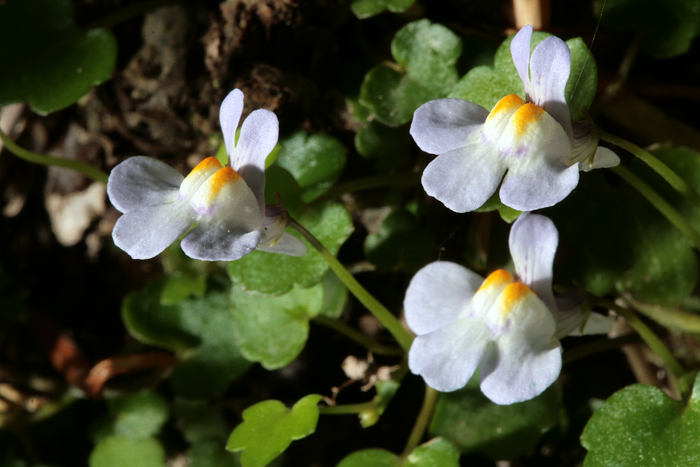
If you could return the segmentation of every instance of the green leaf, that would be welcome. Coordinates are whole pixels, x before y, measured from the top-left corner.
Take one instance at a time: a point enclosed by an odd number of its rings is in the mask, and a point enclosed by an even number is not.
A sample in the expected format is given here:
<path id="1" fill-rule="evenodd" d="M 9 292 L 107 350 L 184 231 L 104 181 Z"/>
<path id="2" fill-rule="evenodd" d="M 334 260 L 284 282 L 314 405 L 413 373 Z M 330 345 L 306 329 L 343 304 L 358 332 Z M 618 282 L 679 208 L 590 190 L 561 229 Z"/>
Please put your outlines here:
<path id="1" fill-rule="evenodd" d="M 176 271 L 166 277 L 164 285 L 161 294 L 161 304 L 166 305 L 174 304 L 191 296 L 194 296 L 199 298 L 203 297 L 206 291 L 206 284 L 207 276 L 203 274 L 191 274 L 181 271 Z"/>
<path id="2" fill-rule="evenodd" d="M 601 19 L 605 25 L 621 30 L 633 30 L 641 34 L 641 49 L 651 56 L 658 58 L 668 58 L 685 53 L 690 47 L 692 39 L 700 33 L 700 9 L 696 0 L 669 0 L 662 2 L 651 0 L 607 0 L 604 4 L 604 13 Z M 603 3 L 597 0 L 596 9 L 600 11 Z"/>
<path id="3" fill-rule="evenodd" d="M 96 446 L 90 455 L 89 460 L 90 467 L 121 467 L 125 466 L 134 467 L 165 467 L 165 450 L 159 441 L 154 438 L 143 438 L 135 439 L 113 436 L 100 441 Z"/>
<path id="4" fill-rule="evenodd" d="M 547 215 L 556 223 L 560 236 L 559 252 L 555 265 L 554 277 L 560 285 L 570 286 L 575 284 L 596 295 L 604 295 L 613 291 L 632 294 L 637 300 L 651 304 L 672 307 L 676 306 L 688 296 L 695 286 L 698 278 L 698 267 L 697 260 L 686 239 L 639 194 L 626 186 L 613 187 L 608 184 L 600 173 L 583 174 L 575 196 L 571 196 L 556 206 L 547 210 Z M 581 216 L 582 212 L 595 213 L 595 221 L 585 221 Z M 693 215 L 688 212 L 688 218 L 692 221 Z M 606 234 L 600 233 L 603 226 Z M 668 197 L 670 201 L 675 202 L 673 197 Z"/>
<path id="5" fill-rule="evenodd" d="M 178 354 L 179 361 L 169 378 L 176 393 L 189 398 L 208 397 L 225 389 L 229 382 L 246 371 L 250 364 L 241 354 L 234 341 L 234 321 L 230 309 L 229 291 L 223 284 L 211 283 L 207 293 L 202 299 L 192 298 L 170 305 L 163 305 L 160 300 L 165 280 L 161 278 L 148 286 L 143 292 L 132 294 L 125 300 L 122 311 L 122 318 L 130 334 L 142 342 L 172 350 Z"/>
<path id="6" fill-rule="evenodd" d="M 421 105 L 429 100 L 446 97 L 457 81 L 458 77 L 455 64 L 462 50 L 461 39 L 447 28 L 424 19 L 408 24 L 398 31 L 391 45 L 392 52 L 397 64 L 384 64 L 372 69 L 366 76 L 360 92 L 360 102 L 371 110 L 377 120 L 389 126 L 396 127 L 410 121 L 415 110 Z"/>
<path id="7" fill-rule="evenodd" d="M 308 319 L 320 313 L 324 300 L 324 288 L 322 283 L 307 289 L 296 288 L 283 295 L 277 296 L 264 295 L 247 291 L 238 285 L 232 289 L 231 300 L 233 305 L 234 331 L 235 340 L 245 358 L 254 362 L 259 362 L 268 370 L 278 369 L 292 362 L 303 349 L 308 336 L 309 328 Z"/>
<path id="8" fill-rule="evenodd" d="M 328 269 L 328 265 L 318 252 L 304 240 L 308 251 L 303 257 L 296 257 L 255 251 L 241 259 L 228 263 L 228 273 L 235 284 L 248 290 L 268 294 L 282 294 L 296 287 L 311 287 L 319 282 Z M 353 231 L 352 220 L 344 207 L 334 202 L 328 202 L 311 209 L 304 209 L 298 197 L 298 188 L 294 186 L 294 180 L 288 172 L 280 167 L 273 166 L 267 171 L 274 176 L 268 178 L 267 188 L 269 192 L 279 191 L 291 216 L 312 233 L 332 254 L 336 255 L 340 247 Z M 291 232 L 300 238 L 297 232 Z"/>
<path id="9" fill-rule="evenodd" d="M 581 443 L 589 451 L 584 463 L 584 467 L 641 466 L 653 465 L 666 466 L 683 466 L 700 465 L 700 445 L 697 441 L 700 437 L 700 386 L 696 377 L 693 392 L 688 402 L 673 400 L 661 390 L 651 385 L 636 384 L 622 389 L 609 398 L 603 406 L 592 415 L 581 436 Z"/>
<path id="10" fill-rule="evenodd" d="M 209 440 L 217 440 L 224 442 L 228 435 L 228 429 L 222 412 L 211 407 L 209 401 L 205 400 L 192 400 L 177 398 L 174 402 L 174 412 L 178 419 L 181 430 L 184 437 L 189 443 L 194 444 Z"/>
<path id="11" fill-rule="evenodd" d="M 207 440 L 198 442 L 192 445 L 188 453 L 189 461 L 188 467 L 240 467 L 241 465 L 238 455 L 226 451 L 222 442 L 214 440 Z"/>
<path id="12" fill-rule="evenodd" d="M 105 81 L 111 77 L 116 62 L 117 44 L 111 33 L 104 29 L 79 30 L 74 26 L 72 6 L 69 0 L 10 0 L 3 3 L 0 18 L 0 43 L 5 44 L 0 50 L 0 62 L 6 64 L 0 78 L 0 106 L 25 101 L 38 113 L 46 114 L 73 104 L 94 86 Z"/>
<path id="13" fill-rule="evenodd" d="M 390 12 L 402 12 L 414 4 L 416 0 L 355 0 L 351 3 L 350 7 L 354 14 L 360 19 L 364 19 L 378 14 L 388 9 Z"/>
<path id="14" fill-rule="evenodd" d="M 228 440 L 226 447 L 229 451 L 242 451 L 241 462 L 244 467 L 263 467 L 287 449 L 291 442 L 306 437 L 315 431 L 319 414 L 317 404 L 323 397 L 319 395 L 308 395 L 297 402 L 291 409 L 287 409 L 282 402 L 275 400 L 267 400 L 254 405 L 243 411 L 243 422 L 235 428 Z"/>
<path id="15" fill-rule="evenodd" d="M 341 316 L 346 305 L 350 293 L 346 287 L 333 271 L 329 270 L 324 276 L 322 280 L 324 291 L 324 300 L 319 314 L 332 318 L 337 318 Z"/>
<path id="16" fill-rule="evenodd" d="M 434 244 L 431 232 L 421 226 L 419 219 L 407 210 L 395 209 L 383 221 L 378 232 L 369 234 L 365 240 L 365 251 L 367 259 L 377 266 L 378 272 L 385 272 L 398 269 L 410 271 L 415 271 L 430 261 L 433 255 Z"/>
<path id="17" fill-rule="evenodd" d="M 532 450 L 543 434 L 550 429 L 559 421 L 561 406 L 561 391 L 557 385 L 552 386 L 539 396 L 531 400 L 510 405 L 497 405 L 486 398 L 479 389 L 479 378 L 477 373 L 464 388 L 455 392 L 441 394 L 430 428 L 430 433 L 437 436 L 442 436 L 451 441 L 464 453 L 483 451 L 493 459 L 513 459 L 523 456 Z"/>
<path id="18" fill-rule="evenodd" d="M 388 451 L 377 449 L 368 449 L 355 452 L 347 456 L 339 463 L 337 467 L 457 467 L 459 466 L 459 452 L 452 443 L 442 438 L 434 438 L 429 442 L 417 447 L 405 460 Z"/>
<path id="19" fill-rule="evenodd" d="M 159 433 L 163 425 L 169 416 L 169 406 L 165 399 L 158 394 L 147 391 L 129 395 L 109 401 L 110 411 L 117 416 L 114 422 L 114 435 L 133 439 L 150 437 Z"/>
<path id="20" fill-rule="evenodd" d="M 331 136 L 321 134 L 307 135 L 303 130 L 295 133 L 288 138 L 282 141 L 283 148 L 277 160 L 277 164 L 292 174 L 301 189 L 303 201 L 309 202 L 322 194 L 332 186 L 341 174 L 346 161 L 346 149 L 339 141 Z"/>
<path id="21" fill-rule="evenodd" d="M 408 159 L 410 144 L 410 138 L 407 125 L 394 128 L 385 125 L 375 120 L 372 120 L 367 122 L 359 128 L 355 136 L 354 141 L 356 149 L 360 155 L 369 158 L 377 158 L 376 169 L 378 173 L 385 173 L 393 171 L 405 163 Z"/>
<path id="22" fill-rule="evenodd" d="M 510 94 L 515 94 L 525 99 L 524 88 L 521 80 L 513 63 L 510 51 L 510 44 L 514 35 L 504 41 L 495 54 L 493 67 L 485 66 L 479 66 L 472 69 L 461 79 L 450 93 L 449 97 L 464 99 L 479 104 L 490 111 L 500 99 Z M 597 69 L 592 55 L 580 37 L 566 41 L 571 53 L 571 70 L 565 93 L 570 109 L 572 121 L 583 119 L 582 107 L 589 107 L 594 99 L 597 86 Z M 534 32 L 531 41 L 531 51 L 537 44 L 552 34 L 541 32 Z"/>

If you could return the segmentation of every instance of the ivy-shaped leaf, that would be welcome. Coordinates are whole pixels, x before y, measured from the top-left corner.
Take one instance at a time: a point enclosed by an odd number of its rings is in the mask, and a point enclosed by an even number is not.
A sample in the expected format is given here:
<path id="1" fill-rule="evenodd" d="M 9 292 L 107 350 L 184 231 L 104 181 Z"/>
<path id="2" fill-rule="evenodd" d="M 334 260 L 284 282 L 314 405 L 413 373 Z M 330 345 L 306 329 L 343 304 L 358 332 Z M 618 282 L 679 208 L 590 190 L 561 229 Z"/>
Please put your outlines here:
<path id="1" fill-rule="evenodd" d="M 604 7 L 604 13 L 600 19 L 605 25 L 622 30 L 632 30 L 642 34 L 641 43 L 641 49 L 651 56 L 658 58 L 667 58 L 682 54 L 688 51 L 692 41 L 700 32 L 700 9 L 696 0 L 667 0 L 663 2 L 659 2 L 652 0 L 606 0 L 606 2 L 596 1 L 596 8 L 599 12 Z"/>
<path id="2" fill-rule="evenodd" d="M 90 455 L 89 460 L 90 467 L 119 467 L 123 466 L 136 467 L 165 467 L 165 451 L 161 443 L 156 438 L 146 438 L 132 439 L 114 436 L 102 440 L 95 448 Z"/>
<path id="3" fill-rule="evenodd" d="M 589 451 L 583 467 L 642 466 L 652 465 L 667 466 L 683 466 L 700 465 L 700 385 L 697 378 L 692 394 L 687 402 L 673 400 L 661 390 L 651 385 L 636 384 L 625 388 L 612 395 L 600 409 L 594 413 L 585 428 L 581 437 L 581 443 Z"/>
<path id="4" fill-rule="evenodd" d="M 304 241 L 307 246 L 307 253 L 301 257 L 296 257 L 255 251 L 241 259 L 228 263 L 228 272 L 233 282 L 249 291 L 254 291 L 265 294 L 283 294 L 295 287 L 311 287 L 319 282 L 328 269 L 327 263 L 311 245 Z M 274 202 L 273 192 L 279 191 L 291 216 L 312 233 L 334 256 L 353 230 L 352 220 L 344 207 L 331 201 L 312 208 L 306 208 L 300 198 L 299 188 L 294 179 L 286 170 L 275 165 L 267 171 L 268 179 L 266 187 L 266 196 L 269 202 Z M 299 233 L 291 232 L 300 238 Z"/>
<path id="5" fill-rule="evenodd" d="M 168 349 L 176 352 L 180 358 L 170 377 L 170 382 L 177 393 L 185 397 L 208 397 L 223 390 L 231 380 L 245 372 L 250 364 L 241 354 L 233 339 L 235 322 L 231 314 L 231 307 L 228 290 L 226 284 L 216 283 L 210 284 L 210 289 L 203 298 L 192 298 L 180 301 L 172 305 L 164 305 L 160 302 L 165 281 L 161 278 L 148 286 L 143 292 L 132 294 L 125 300 L 122 311 L 122 318 L 131 335 L 142 342 Z"/>
<path id="6" fill-rule="evenodd" d="M 365 240 L 365 251 L 367 259 L 377 266 L 378 272 L 386 272 L 398 268 L 409 271 L 415 271 L 427 263 L 433 255 L 434 249 L 432 235 L 430 231 L 421 226 L 417 217 L 407 210 L 398 209 L 392 211 L 383 221 L 378 232 L 369 234 Z"/>
<path id="7" fill-rule="evenodd" d="M 493 459 L 514 459 L 522 456 L 532 450 L 543 434 L 550 429 L 559 421 L 561 408 L 561 390 L 556 384 L 552 386 L 539 396 L 531 400 L 510 405 L 497 405 L 487 399 L 479 390 L 479 378 L 476 374 L 470 381 L 465 388 L 454 392 L 441 394 L 430 428 L 430 433 L 437 436 L 442 436 L 451 441 L 464 453 L 483 451 Z"/>
<path id="8" fill-rule="evenodd" d="M 417 447 L 404 459 L 388 451 L 380 449 L 368 449 L 355 452 L 345 457 L 336 467 L 439 467 L 459 467 L 459 451 L 453 444 L 442 438 L 435 438 L 429 442 Z"/>
<path id="9" fill-rule="evenodd" d="M 73 21 L 72 2 L 67 0 L 9 0 L 0 4 L 0 43 L 4 45 L 0 49 L 0 63 L 6 64 L 0 76 L 0 107 L 12 103 L 26 101 L 37 113 L 46 114 L 73 104 L 94 86 L 110 79 L 116 62 L 117 46 L 115 39 L 108 30 L 98 28 L 85 31 L 76 28 Z"/>
<path id="10" fill-rule="evenodd" d="M 285 451 L 292 441 L 306 437 L 315 431 L 319 415 L 317 404 L 323 397 L 319 395 L 308 395 L 297 402 L 291 409 L 287 409 L 282 402 L 275 400 L 267 400 L 254 405 L 243 411 L 243 422 L 235 428 L 228 440 L 226 447 L 229 451 L 242 451 L 241 460 L 243 467 L 263 467 Z"/>
<path id="11" fill-rule="evenodd" d="M 301 191 L 301 197 L 304 202 L 309 202 L 327 191 L 336 181 L 343 169 L 346 161 L 346 149 L 337 139 L 331 136 L 320 134 L 308 135 L 302 130 L 281 141 L 283 148 L 277 160 L 276 164 L 290 172 L 297 182 Z"/>
<path id="12" fill-rule="evenodd" d="M 375 118 L 382 123 L 394 127 L 399 126 L 411 120 L 414 111 L 421 105 L 429 100 L 446 97 L 457 81 L 458 75 L 454 66 L 462 51 L 462 44 L 460 38 L 447 28 L 424 19 L 408 24 L 398 31 L 391 44 L 392 54 L 397 63 L 380 65 L 372 69 L 366 76 L 360 91 L 360 102 L 372 111 Z"/>
<path id="13" fill-rule="evenodd" d="M 364 19 L 378 14 L 388 9 L 390 12 L 402 12 L 415 3 L 415 0 L 355 0 L 351 3 L 350 7 L 354 14 L 360 19 Z"/>
<path id="14" fill-rule="evenodd" d="M 488 110 L 492 109 L 499 100 L 510 94 L 515 94 L 525 99 L 523 84 L 514 66 L 510 50 L 510 44 L 514 35 L 504 41 L 495 54 L 493 67 L 487 66 L 479 66 L 471 69 L 459 82 L 450 93 L 449 97 L 459 98 L 479 104 Z M 597 85 L 597 69 L 592 55 L 581 38 L 575 38 L 566 41 L 571 53 L 571 71 L 565 93 L 570 110 L 572 120 L 583 120 L 582 108 L 590 106 L 595 96 Z M 531 41 L 531 49 L 551 34 L 540 32 L 534 32 Z"/>

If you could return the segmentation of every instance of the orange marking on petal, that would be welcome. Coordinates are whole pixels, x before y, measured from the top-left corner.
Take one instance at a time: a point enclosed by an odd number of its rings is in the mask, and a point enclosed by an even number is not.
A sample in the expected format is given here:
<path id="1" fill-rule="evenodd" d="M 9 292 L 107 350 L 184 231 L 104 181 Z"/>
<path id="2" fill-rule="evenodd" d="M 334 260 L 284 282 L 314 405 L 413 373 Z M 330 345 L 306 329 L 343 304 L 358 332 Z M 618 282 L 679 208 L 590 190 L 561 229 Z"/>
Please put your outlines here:
<path id="1" fill-rule="evenodd" d="M 513 281 L 513 277 L 509 272 L 502 269 L 498 269 L 490 274 L 485 280 L 480 287 L 479 291 L 492 287 L 497 286 L 501 286 L 509 284 Z"/>
<path id="2" fill-rule="evenodd" d="M 211 176 L 207 183 L 209 190 L 209 199 L 216 197 L 223 187 L 227 184 L 234 183 L 242 177 L 231 167 L 224 167 L 217 171 L 215 174 Z"/>
<path id="3" fill-rule="evenodd" d="M 506 96 L 499 101 L 490 113 L 488 119 L 502 112 L 508 112 L 523 105 L 523 100 L 518 96 L 514 94 Z"/>
<path id="4" fill-rule="evenodd" d="M 221 165 L 219 161 L 214 157 L 209 157 L 203 160 L 192 169 L 191 174 L 193 174 L 203 170 L 209 170 L 214 168 L 216 169 L 220 169 Z"/>
<path id="5" fill-rule="evenodd" d="M 511 121 L 514 126 L 517 136 L 520 136 L 524 132 L 528 125 L 537 121 L 545 112 L 542 108 L 532 103 L 528 103 L 519 108 L 513 116 Z"/>
<path id="6" fill-rule="evenodd" d="M 504 316 L 511 312 L 513 306 L 533 292 L 524 284 L 519 282 L 515 282 L 506 286 L 506 287 L 502 293 L 502 303 L 503 307 L 500 313 Z"/>

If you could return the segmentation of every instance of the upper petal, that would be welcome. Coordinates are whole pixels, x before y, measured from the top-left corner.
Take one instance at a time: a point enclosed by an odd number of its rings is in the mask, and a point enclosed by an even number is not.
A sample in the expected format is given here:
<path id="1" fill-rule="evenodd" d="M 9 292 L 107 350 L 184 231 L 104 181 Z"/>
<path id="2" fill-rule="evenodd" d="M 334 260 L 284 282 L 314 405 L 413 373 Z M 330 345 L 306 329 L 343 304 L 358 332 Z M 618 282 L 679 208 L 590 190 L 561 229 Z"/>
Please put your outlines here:
<path id="1" fill-rule="evenodd" d="M 565 90 L 570 73 L 571 65 L 571 55 L 567 44 L 556 36 L 551 36 L 541 41 L 533 51 L 530 61 L 530 88 L 528 97 L 536 104 L 546 110 L 564 129 L 569 139 L 573 142 L 573 133 L 571 124 L 569 107 L 566 101 Z"/>
<path id="2" fill-rule="evenodd" d="M 478 275 L 460 265 L 450 262 L 438 261 L 429 264 L 418 271 L 411 280 L 407 290 L 404 302 L 405 317 L 409 327 L 415 334 L 420 335 L 429 333 L 456 320 L 461 312 L 467 310 L 474 294 L 484 280 Z"/>
<path id="3" fill-rule="evenodd" d="M 497 338 L 496 345 L 486 356 L 480 370 L 481 388 L 483 393 L 495 403 L 505 405 L 532 399 L 541 393 L 557 379 L 561 370 L 561 350 L 558 340 L 554 337 L 555 327 L 554 319 L 545 304 L 533 293 L 516 283 L 510 287 L 525 292 L 516 297 L 504 292 L 500 308 L 506 311 L 509 324 L 506 331 Z"/>
<path id="4" fill-rule="evenodd" d="M 545 216 L 527 213 L 520 216 L 514 223 L 510 231 L 509 246 L 514 263 L 516 272 L 520 280 L 536 293 L 539 298 L 545 303 L 552 313 L 556 313 L 557 309 L 552 290 L 552 272 L 554 258 L 558 244 L 558 232 L 553 222 Z"/>
<path id="5" fill-rule="evenodd" d="M 510 49 L 514 64 L 523 83 L 525 94 L 529 96 L 529 84 L 530 80 L 529 75 L 530 45 L 533 29 L 531 25 L 527 25 L 520 29 L 520 30 L 511 41 Z"/>
<path id="6" fill-rule="evenodd" d="M 243 123 L 238 143 L 234 151 L 230 151 L 230 165 L 246 182 L 253 192 L 259 204 L 260 211 L 264 213 L 265 205 L 264 191 L 265 187 L 265 169 L 266 159 L 277 143 L 279 130 L 278 120 L 274 113 L 263 109 L 258 109 L 250 114 Z"/>
<path id="7" fill-rule="evenodd" d="M 134 259 L 149 259 L 155 257 L 187 231 L 195 222 L 194 216 L 189 206 L 182 202 L 172 203 L 145 207 L 128 212 L 118 219 L 112 233 L 115 245 L 125 251 Z"/>
<path id="8" fill-rule="evenodd" d="M 460 99 L 447 98 L 429 101 L 421 106 L 415 111 L 413 120 L 410 129 L 410 133 L 421 150 L 433 154 L 441 154 L 466 145 L 470 135 L 479 131 L 489 113 L 486 109 L 474 103 Z"/>
<path id="9" fill-rule="evenodd" d="M 492 343 L 493 337 L 482 321 L 467 318 L 463 318 L 426 334 L 419 336 L 414 340 L 409 353 L 409 367 L 413 373 L 421 375 L 430 387 L 443 392 L 453 391 L 464 387 L 480 364 L 486 351 Z"/>
<path id="10" fill-rule="evenodd" d="M 107 192 L 113 206 L 121 212 L 125 213 L 142 207 L 172 202 L 177 195 L 178 190 L 184 178 L 181 174 L 171 167 L 157 159 L 141 156 L 136 156 L 128 159 L 117 165 L 110 173 L 107 186 Z"/>
<path id="11" fill-rule="evenodd" d="M 506 166 L 499 152 L 493 145 L 483 144 L 481 145 L 471 145 L 453 150 L 439 156 L 427 166 L 422 176 L 422 183 L 427 194 L 437 199 L 450 209 L 456 212 L 466 212 L 475 210 L 485 203 L 496 190 L 506 170 Z"/>
<path id="12" fill-rule="evenodd" d="M 229 158 L 235 146 L 235 135 L 243 109 L 244 103 L 244 94 L 238 89 L 233 89 L 227 96 L 222 103 L 220 110 L 220 121 L 225 145 Z"/>

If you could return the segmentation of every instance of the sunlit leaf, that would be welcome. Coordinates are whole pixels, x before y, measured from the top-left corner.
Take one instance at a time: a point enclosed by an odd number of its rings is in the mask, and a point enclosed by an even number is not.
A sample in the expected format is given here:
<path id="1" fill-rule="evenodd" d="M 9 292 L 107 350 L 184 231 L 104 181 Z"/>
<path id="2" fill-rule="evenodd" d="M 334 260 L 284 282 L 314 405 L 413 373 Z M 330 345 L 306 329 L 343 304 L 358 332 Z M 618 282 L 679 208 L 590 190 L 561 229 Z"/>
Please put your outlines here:
<path id="1" fill-rule="evenodd" d="M 134 439 L 116 436 L 112 436 L 100 441 L 90 455 L 89 460 L 90 467 L 120 467 L 124 466 L 135 467 L 165 467 L 165 450 L 159 441 L 154 438 L 142 438 Z"/>
<path id="2" fill-rule="evenodd" d="M 442 438 L 435 438 L 429 442 L 415 448 L 408 456 L 405 460 L 388 451 L 380 449 L 368 449 L 355 452 L 346 457 L 339 463 L 337 467 L 457 467 L 459 466 L 459 452 L 453 444 Z"/>

